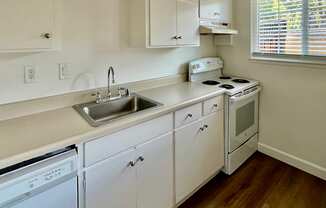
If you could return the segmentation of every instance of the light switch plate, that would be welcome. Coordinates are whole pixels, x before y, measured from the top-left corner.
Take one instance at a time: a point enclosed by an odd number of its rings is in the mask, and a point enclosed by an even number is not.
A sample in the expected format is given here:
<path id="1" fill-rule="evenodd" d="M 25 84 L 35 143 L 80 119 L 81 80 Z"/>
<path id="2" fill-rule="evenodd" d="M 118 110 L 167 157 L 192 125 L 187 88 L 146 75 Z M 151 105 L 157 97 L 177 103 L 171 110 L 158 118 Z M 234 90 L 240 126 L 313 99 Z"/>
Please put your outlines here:
<path id="1" fill-rule="evenodd" d="M 66 63 L 60 63 L 59 65 L 58 63 L 59 75 L 59 80 L 62 80 L 71 79 L 72 75 L 71 74 L 70 68 L 70 64 Z"/>
<path id="2" fill-rule="evenodd" d="M 36 67 L 32 65 L 25 65 L 24 68 L 24 82 L 27 84 L 36 83 L 37 81 L 37 74 Z"/>

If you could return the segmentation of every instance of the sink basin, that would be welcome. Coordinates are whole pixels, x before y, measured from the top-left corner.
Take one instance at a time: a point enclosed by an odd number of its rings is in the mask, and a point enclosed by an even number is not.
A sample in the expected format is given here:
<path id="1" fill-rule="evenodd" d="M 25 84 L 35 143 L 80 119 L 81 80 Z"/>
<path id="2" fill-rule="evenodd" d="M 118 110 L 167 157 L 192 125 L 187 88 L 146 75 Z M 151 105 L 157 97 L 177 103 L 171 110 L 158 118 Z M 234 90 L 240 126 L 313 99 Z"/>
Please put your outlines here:
<path id="1" fill-rule="evenodd" d="M 142 96 L 136 94 L 132 94 L 129 96 L 125 97 L 115 100 L 99 104 L 95 102 L 80 104 L 73 106 L 74 109 L 79 112 L 80 115 L 92 126 L 97 127 L 108 123 L 113 120 L 134 114 L 135 113 L 140 112 L 157 107 L 162 106 L 162 104 Z"/>

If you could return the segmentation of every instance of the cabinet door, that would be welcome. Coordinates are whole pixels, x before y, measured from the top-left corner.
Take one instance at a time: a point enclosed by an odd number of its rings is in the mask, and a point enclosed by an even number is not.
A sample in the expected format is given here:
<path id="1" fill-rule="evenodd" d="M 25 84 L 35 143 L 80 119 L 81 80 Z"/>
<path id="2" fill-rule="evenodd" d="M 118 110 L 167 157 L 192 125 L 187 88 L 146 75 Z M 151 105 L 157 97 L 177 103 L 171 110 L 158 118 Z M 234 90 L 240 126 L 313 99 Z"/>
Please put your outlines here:
<path id="1" fill-rule="evenodd" d="M 150 0 L 150 9 L 149 13 L 150 17 L 150 46 L 176 46 L 176 40 L 175 38 L 177 34 L 176 17 L 176 11 L 177 13 L 176 4 L 176 0 Z"/>
<path id="2" fill-rule="evenodd" d="M 207 19 L 214 19 L 224 23 L 231 23 L 232 19 L 232 0 L 200 0 L 200 18 Z"/>
<path id="3" fill-rule="evenodd" d="M 211 177 L 219 170 L 224 166 L 224 139 L 225 138 L 221 137 L 220 131 L 223 131 L 222 125 L 221 127 L 219 116 L 218 118 L 218 113 L 215 113 L 205 118 L 203 121 L 204 130 L 200 136 L 200 144 L 198 148 L 201 153 L 199 156 L 200 172 L 201 170 L 202 183 Z"/>
<path id="4" fill-rule="evenodd" d="M 172 133 L 167 135 L 166 135 L 148 142 L 138 147 L 137 148 L 137 182 L 138 192 L 137 208 L 170 208 L 174 207 L 174 189 L 173 185 L 174 180 L 173 175 L 173 137 Z"/>
<path id="5" fill-rule="evenodd" d="M 181 201 L 195 190 L 202 182 L 202 178 L 201 173 L 200 166 L 201 159 L 200 154 L 206 154 L 200 152 L 201 134 L 200 128 L 202 127 L 202 122 L 198 121 L 175 131 L 175 175 L 176 195 L 177 204 Z"/>
<path id="6" fill-rule="evenodd" d="M 177 30 L 179 38 L 177 42 L 178 45 L 198 45 L 200 44 L 199 23 L 199 1 L 197 0 L 177 0 Z"/>
<path id="7" fill-rule="evenodd" d="M 0 32 L 1 36 L 0 41 L 0 50 L 16 50 L 39 49 L 48 49 L 52 47 L 52 39 L 51 35 L 53 35 L 55 10 L 54 5 L 54 0 L 30 0 L 26 1 L 22 0 L 1 0 L 0 15 Z M 49 33 L 48 37 L 43 36 L 47 33 Z"/>
<path id="8" fill-rule="evenodd" d="M 136 150 L 132 149 L 119 154 L 116 156 L 108 159 L 93 166 L 87 170 L 85 174 L 86 180 L 86 193 L 85 191 L 86 208 L 128 208 L 136 208 L 137 199 L 136 184 L 136 168 L 130 166 L 130 161 L 134 161 L 135 155 L 135 151 Z"/>

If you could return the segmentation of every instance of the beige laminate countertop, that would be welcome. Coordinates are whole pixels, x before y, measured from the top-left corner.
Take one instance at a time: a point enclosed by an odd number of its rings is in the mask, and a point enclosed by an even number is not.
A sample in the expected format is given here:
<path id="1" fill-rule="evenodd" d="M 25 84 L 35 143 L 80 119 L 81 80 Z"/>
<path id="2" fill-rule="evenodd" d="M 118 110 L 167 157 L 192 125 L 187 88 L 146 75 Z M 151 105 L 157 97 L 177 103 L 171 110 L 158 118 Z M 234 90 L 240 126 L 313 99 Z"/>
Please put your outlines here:
<path id="1" fill-rule="evenodd" d="M 134 125 L 154 118 L 167 113 L 172 112 L 178 109 L 224 93 L 224 90 L 215 87 L 202 85 L 188 82 L 172 85 L 137 92 L 139 94 L 164 104 L 163 106 L 150 110 L 132 115 L 112 122 L 106 125 L 96 128 L 92 127 L 71 107 L 55 110 L 13 119 L 0 122 L 0 169 L 10 166 L 15 164 L 47 153 L 64 147 L 89 141 Z"/>

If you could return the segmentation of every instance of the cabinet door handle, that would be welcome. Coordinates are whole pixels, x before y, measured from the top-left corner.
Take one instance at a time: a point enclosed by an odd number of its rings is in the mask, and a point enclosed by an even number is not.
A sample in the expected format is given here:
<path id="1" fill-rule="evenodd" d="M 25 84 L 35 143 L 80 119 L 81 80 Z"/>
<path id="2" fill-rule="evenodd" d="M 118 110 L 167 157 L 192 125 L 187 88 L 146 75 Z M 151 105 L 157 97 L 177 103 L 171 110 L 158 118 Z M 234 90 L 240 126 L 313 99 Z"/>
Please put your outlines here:
<path id="1" fill-rule="evenodd" d="M 145 160 L 143 156 L 141 156 L 136 160 L 136 164 L 139 162 L 143 162 Z"/>
<path id="2" fill-rule="evenodd" d="M 208 128 L 208 125 L 204 125 L 204 126 L 200 128 L 200 132 L 201 130 L 202 132 Z"/>
<path id="3" fill-rule="evenodd" d="M 128 164 L 128 167 L 134 167 L 136 164 L 136 162 L 132 161 L 131 160 Z"/>
<path id="4" fill-rule="evenodd" d="M 178 38 L 178 36 L 173 36 L 172 38 L 173 40 L 177 40 Z"/>
<path id="5" fill-rule="evenodd" d="M 183 36 L 177 36 L 177 39 L 183 39 Z"/>
<path id="6" fill-rule="evenodd" d="M 135 165 L 139 162 L 143 162 L 145 160 L 143 156 L 140 156 L 136 161 Z"/>
<path id="7" fill-rule="evenodd" d="M 51 39 L 52 37 L 50 33 L 45 33 L 40 36 L 46 39 Z"/>
<path id="8" fill-rule="evenodd" d="M 214 108 L 218 108 L 218 104 L 214 104 L 213 107 Z"/>

